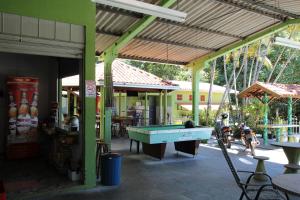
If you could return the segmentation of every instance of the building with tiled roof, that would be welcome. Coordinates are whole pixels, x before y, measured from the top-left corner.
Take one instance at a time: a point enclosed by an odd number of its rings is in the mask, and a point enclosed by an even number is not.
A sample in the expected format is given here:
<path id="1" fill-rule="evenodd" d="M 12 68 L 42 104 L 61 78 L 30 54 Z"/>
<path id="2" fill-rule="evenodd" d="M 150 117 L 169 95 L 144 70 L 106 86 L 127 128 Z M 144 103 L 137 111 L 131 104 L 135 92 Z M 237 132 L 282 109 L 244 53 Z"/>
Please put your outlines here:
<path id="1" fill-rule="evenodd" d="M 183 81 L 171 80 L 170 82 L 179 86 L 179 89 L 171 92 L 173 105 L 172 115 L 172 119 L 173 123 L 181 123 L 191 118 L 192 116 L 192 83 L 188 81 Z M 216 85 L 212 85 L 212 100 L 211 109 L 214 111 L 218 110 L 224 94 L 227 88 L 222 86 Z M 209 83 L 199 82 L 199 94 L 200 92 L 199 107 L 200 111 L 206 110 L 207 106 L 208 96 L 210 85 Z M 230 90 L 229 94 L 234 94 L 236 90 Z M 229 103 L 229 98 L 225 98 L 225 103 Z"/>
<path id="2" fill-rule="evenodd" d="M 262 98 L 266 92 L 271 98 L 286 98 L 290 97 L 295 98 L 300 98 L 300 85 L 298 84 L 289 84 L 271 83 L 256 82 L 239 94 L 239 97 L 243 98 L 248 97 L 255 97 Z"/>
<path id="3" fill-rule="evenodd" d="M 170 80 L 170 82 L 179 86 L 179 90 L 186 91 L 192 91 L 192 82 L 188 81 L 184 81 Z M 199 82 L 199 92 L 205 92 L 205 93 L 209 92 L 210 84 L 211 83 Z M 213 84 L 212 87 L 212 92 L 215 93 L 224 93 L 226 89 L 226 87 Z M 230 90 L 231 95 L 232 94 L 236 92 L 234 90 Z"/>
<path id="4" fill-rule="evenodd" d="M 113 85 L 115 89 L 138 89 L 139 91 L 148 90 L 175 90 L 180 88 L 177 85 L 171 82 L 163 80 L 163 79 L 145 71 L 127 64 L 123 60 L 117 59 L 113 62 L 112 69 L 113 81 Z M 99 87 L 104 85 L 104 63 L 97 63 L 96 66 L 96 83 Z M 62 82 L 63 87 L 74 87 L 79 85 L 79 74 L 74 76 L 68 77 L 63 79 Z"/>
<path id="5" fill-rule="evenodd" d="M 122 117 L 137 118 L 133 116 L 139 115 L 140 117 L 135 125 L 140 124 L 155 124 L 162 123 L 163 112 L 162 107 L 162 91 L 167 91 L 166 96 L 168 103 L 163 105 L 170 111 L 172 110 L 172 105 L 170 95 L 167 94 L 174 90 L 179 89 L 179 86 L 169 81 L 166 81 L 152 74 L 140 69 L 127 64 L 122 59 L 116 59 L 112 65 L 112 71 L 114 91 L 114 101 L 113 116 L 120 116 Z M 68 91 L 68 92 L 78 96 L 78 94 L 74 91 L 78 90 L 79 84 L 79 75 L 62 78 L 62 85 L 64 90 Z M 98 63 L 96 66 L 95 80 L 98 88 L 104 86 L 104 63 Z M 97 113 L 100 113 L 100 102 L 101 97 L 97 95 Z M 145 99 L 146 95 L 148 100 L 146 103 Z M 145 113 L 145 106 L 147 111 Z"/>

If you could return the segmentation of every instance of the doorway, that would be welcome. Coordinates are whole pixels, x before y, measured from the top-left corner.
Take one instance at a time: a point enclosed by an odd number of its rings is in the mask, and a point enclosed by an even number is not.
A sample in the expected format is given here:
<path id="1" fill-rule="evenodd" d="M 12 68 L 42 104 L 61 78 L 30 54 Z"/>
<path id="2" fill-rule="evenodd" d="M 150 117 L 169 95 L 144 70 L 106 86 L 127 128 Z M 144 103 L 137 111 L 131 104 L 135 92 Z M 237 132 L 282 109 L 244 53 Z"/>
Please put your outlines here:
<path id="1" fill-rule="evenodd" d="M 149 96 L 149 125 L 155 125 L 156 123 L 156 97 L 154 96 Z"/>

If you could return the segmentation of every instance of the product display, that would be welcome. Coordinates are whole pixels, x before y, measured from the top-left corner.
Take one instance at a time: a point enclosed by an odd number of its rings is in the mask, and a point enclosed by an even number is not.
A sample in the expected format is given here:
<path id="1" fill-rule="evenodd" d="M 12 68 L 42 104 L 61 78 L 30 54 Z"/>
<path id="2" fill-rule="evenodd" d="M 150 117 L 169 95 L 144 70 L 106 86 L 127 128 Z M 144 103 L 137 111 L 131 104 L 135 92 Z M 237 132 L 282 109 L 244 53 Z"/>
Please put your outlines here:
<path id="1" fill-rule="evenodd" d="M 9 77 L 7 83 L 8 92 L 9 98 L 9 109 L 8 113 L 9 117 L 9 132 L 7 138 L 8 142 L 7 143 L 8 145 L 18 143 L 37 142 L 38 112 L 38 79 L 30 77 Z"/>

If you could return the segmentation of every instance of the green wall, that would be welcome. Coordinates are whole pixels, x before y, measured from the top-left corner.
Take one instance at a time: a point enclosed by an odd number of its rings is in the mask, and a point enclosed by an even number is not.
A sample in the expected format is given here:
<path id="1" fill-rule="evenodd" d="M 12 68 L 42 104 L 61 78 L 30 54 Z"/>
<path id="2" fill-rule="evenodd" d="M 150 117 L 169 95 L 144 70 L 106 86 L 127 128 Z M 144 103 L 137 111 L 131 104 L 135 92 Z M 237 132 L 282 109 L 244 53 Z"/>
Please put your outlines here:
<path id="1" fill-rule="evenodd" d="M 84 61 L 84 76 L 86 80 L 95 80 L 95 23 L 96 5 L 89 0 L 0 0 L 0 11 L 2 12 L 45 19 L 86 26 L 86 37 L 85 41 L 86 43 Z M 82 113 L 84 118 L 85 152 L 85 170 L 84 168 L 85 176 L 85 186 L 96 186 L 95 161 L 95 98 L 84 98 L 84 108 Z"/>
<path id="2" fill-rule="evenodd" d="M 168 108 L 168 112 L 171 116 L 171 123 L 174 124 L 180 124 L 185 121 L 192 117 L 192 111 L 189 111 L 181 108 L 178 104 L 186 104 L 191 105 L 193 101 L 189 99 L 189 96 L 192 95 L 192 91 L 178 90 L 179 91 L 174 91 L 168 94 L 168 103 L 167 101 Z M 125 107 L 126 105 L 128 110 L 130 107 L 134 107 L 135 106 L 137 101 L 141 102 L 141 105 L 144 105 L 144 100 L 141 100 L 140 97 L 127 97 L 126 104 L 125 106 L 125 94 L 126 93 L 122 93 L 121 98 L 121 110 L 123 115 L 120 116 L 124 116 Z M 223 93 L 213 93 L 212 100 L 212 104 L 218 104 L 220 103 L 222 99 Z M 119 93 L 114 93 L 114 108 L 116 112 L 116 115 L 119 115 Z M 208 93 L 206 92 L 201 92 L 200 97 L 203 95 L 205 96 L 205 101 L 200 101 L 200 104 L 205 105 L 207 104 L 208 97 Z M 157 96 L 157 106 L 159 106 L 159 93 L 149 93 L 148 96 Z M 177 100 L 177 94 L 179 94 L 183 96 L 183 100 Z M 144 93 L 139 93 L 139 96 L 143 97 Z M 225 101 L 228 102 L 228 100 Z M 158 112 L 157 115 L 158 117 Z"/>

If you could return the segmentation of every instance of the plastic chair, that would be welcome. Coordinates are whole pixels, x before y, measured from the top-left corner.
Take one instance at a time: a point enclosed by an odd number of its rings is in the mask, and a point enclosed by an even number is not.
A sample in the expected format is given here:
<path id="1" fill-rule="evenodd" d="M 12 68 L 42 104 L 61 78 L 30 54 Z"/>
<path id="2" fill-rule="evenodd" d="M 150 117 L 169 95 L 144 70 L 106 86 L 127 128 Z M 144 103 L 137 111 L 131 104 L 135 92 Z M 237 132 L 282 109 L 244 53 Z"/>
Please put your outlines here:
<path id="1" fill-rule="evenodd" d="M 247 200 L 270 199 L 274 200 L 277 199 L 281 200 L 286 198 L 280 195 L 280 194 L 277 190 L 273 188 L 272 182 L 272 178 L 268 175 L 267 174 L 262 172 L 260 173 L 249 171 L 244 171 L 236 170 L 229 156 L 226 148 L 222 141 L 223 140 L 218 139 L 218 143 L 222 151 L 224 156 L 238 186 L 242 191 L 242 192 L 239 199 L 242 200 L 245 196 Z M 252 183 L 250 182 L 255 175 L 263 175 L 265 176 L 270 180 L 266 183 L 260 184 Z M 250 174 L 247 179 L 246 182 L 242 182 L 238 174 L 239 173 L 246 173 Z M 263 194 L 261 193 L 266 193 L 271 194 L 276 196 L 274 197 L 275 196 L 265 198 L 261 198 Z M 252 197 L 253 195 L 254 193 L 254 198 Z"/>

